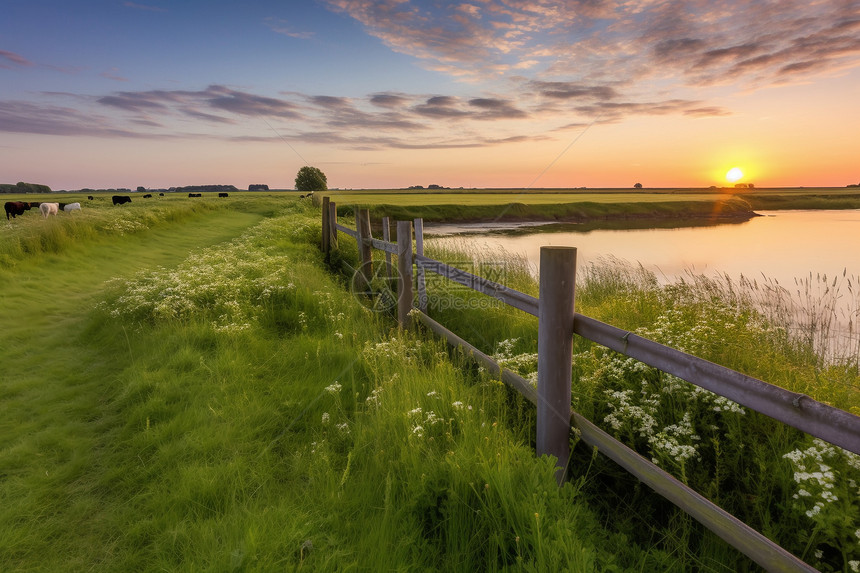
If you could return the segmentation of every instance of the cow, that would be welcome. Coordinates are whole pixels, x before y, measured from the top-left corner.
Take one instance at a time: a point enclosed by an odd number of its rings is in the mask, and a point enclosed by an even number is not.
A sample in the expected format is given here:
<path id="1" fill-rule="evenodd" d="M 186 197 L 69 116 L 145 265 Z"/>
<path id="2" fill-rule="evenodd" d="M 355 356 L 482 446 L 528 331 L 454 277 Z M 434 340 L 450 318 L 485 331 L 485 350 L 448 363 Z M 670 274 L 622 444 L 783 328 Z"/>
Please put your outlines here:
<path id="1" fill-rule="evenodd" d="M 41 203 L 39 207 L 42 215 L 47 219 L 49 215 L 57 215 L 59 208 L 59 203 Z"/>
<path id="2" fill-rule="evenodd" d="M 152 194 L 145 194 L 144 196 L 143 194 L 143 198 L 152 198 Z"/>
<path id="3" fill-rule="evenodd" d="M 202 194 L 200 193 L 188 193 L 188 197 L 190 198 L 195 197 L 202 197 Z"/>
<path id="4" fill-rule="evenodd" d="M 23 215 L 25 210 L 31 210 L 31 204 L 26 202 L 14 201 L 16 202 L 5 202 L 4 207 L 6 212 L 7 220 L 11 217 L 15 219 L 17 215 Z"/>
<path id="5" fill-rule="evenodd" d="M 89 201 L 90 200 L 93 200 L 93 195 L 92 197 L 91 195 L 87 197 Z"/>
<path id="6" fill-rule="evenodd" d="M 165 195 L 163 194 L 165 193 L 161 192 L 160 191 L 159 196 L 163 197 Z"/>
<path id="7" fill-rule="evenodd" d="M 224 192 L 219 192 L 218 195 L 219 199 L 221 197 L 229 197 L 228 193 Z"/>
<path id="8" fill-rule="evenodd" d="M 74 202 L 76 203 L 71 203 L 64 206 L 63 205 L 63 210 L 68 213 L 70 213 L 73 211 L 78 210 L 76 211 L 81 211 L 81 204 L 78 202 Z"/>
<path id="9" fill-rule="evenodd" d="M 129 196 L 125 196 L 113 195 L 112 198 L 113 205 L 121 205 L 126 203 L 130 203 L 132 201 L 130 197 Z"/>

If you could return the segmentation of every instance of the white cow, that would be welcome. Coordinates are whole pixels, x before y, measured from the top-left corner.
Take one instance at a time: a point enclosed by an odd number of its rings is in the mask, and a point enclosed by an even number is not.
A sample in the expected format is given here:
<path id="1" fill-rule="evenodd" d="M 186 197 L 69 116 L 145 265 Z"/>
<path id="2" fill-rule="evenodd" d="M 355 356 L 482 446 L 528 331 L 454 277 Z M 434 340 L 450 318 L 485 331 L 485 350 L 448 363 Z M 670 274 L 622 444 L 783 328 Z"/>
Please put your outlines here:
<path id="1" fill-rule="evenodd" d="M 64 205 L 63 210 L 68 213 L 70 213 L 75 210 L 81 211 L 81 204 L 78 202 L 74 202 L 76 203 L 72 203 Z"/>
<path id="2" fill-rule="evenodd" d="M 41 203 L 39 208 L 43 216 L 46 220 L 51 213 L 55 216 L 58 214 L 59 207 L 59 203 Z"/>

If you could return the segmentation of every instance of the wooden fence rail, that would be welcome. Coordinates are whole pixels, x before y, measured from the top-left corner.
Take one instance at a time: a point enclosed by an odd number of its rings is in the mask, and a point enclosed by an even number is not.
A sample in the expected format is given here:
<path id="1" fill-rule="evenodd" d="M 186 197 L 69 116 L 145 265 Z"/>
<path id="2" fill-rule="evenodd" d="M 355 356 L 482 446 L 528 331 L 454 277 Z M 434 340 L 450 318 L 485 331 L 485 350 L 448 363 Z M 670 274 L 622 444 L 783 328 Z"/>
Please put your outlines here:
<path id="1" fill-rule="evenodd" d="M 472 356 L 492 373 L 535 405 L 538 409 L 537 452 L 555 455 L 560 468 L 566 463 L 570 429 L 578 428 L 584 442 L 593 446 L 767 570 L 815 571 L 816 570 L 720 508 L 570 409 L 571 377 L 571 351 L 569 340 L 575 334 L 694 384 L 849 451 L 860 454 L 860 417 L 816 401 L 805 395 L 792 392 L 574 312 L 575 253 L 559 254 L 564 248 L 541 248 L 540 299 L 427 257 L 420 253 L 412 255 L 412 221 L 397 221 L 398 244 L 372 239 L 337 223 L 335 206 L 331 202 L 329 217 L 323 216 L 323 238 L 330 232 L 329 248 L 337 248 L 337 231 L 345 232 L 359 241 L 359 253 L 366 245 L 398 256 L 398 316 L 401 325 L 407 325 L 413 308 L 413 262 L 419 270 L 419 293 L 423 287 L 423 271 L 433 272 L 539 318 L 538 390 L 523 378 L 501 367 L 488 356 L 420 311 L 417 316 L 423 324 Z M 558 376 L 564 372 L 566 387 L 559 388 Z M 559 434 L 558 419 L 564 419 L 564 432 Z M 388 236 L 387 217 L 383 233 Z M 416 220 L 419 233 L 423 225 Z"/>

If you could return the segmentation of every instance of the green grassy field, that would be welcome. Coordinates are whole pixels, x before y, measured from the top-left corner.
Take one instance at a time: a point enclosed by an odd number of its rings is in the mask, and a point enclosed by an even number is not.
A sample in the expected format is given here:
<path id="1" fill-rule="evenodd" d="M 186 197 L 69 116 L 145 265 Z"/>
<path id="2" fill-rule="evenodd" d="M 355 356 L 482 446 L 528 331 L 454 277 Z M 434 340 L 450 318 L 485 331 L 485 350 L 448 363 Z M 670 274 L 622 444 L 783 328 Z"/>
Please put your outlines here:
<path id="1" fill-rule="evenodd" d="M 775 188 L 749 190 L 719 189 L 646 189 L 635 191 L 628 189 L 519 190 L 515 189 L 489 190 L 374 190 L 348 191 L 336 190 L 315 194 L 314 201 L 318 203 L 324 195 L 337 203 L 339 214 L 350 214 L 354 206 L 369 207 L 375 218 L 386 216 L 405 219 L 423 217 L 426 221 L 533 220 L 581 222 L 599 220 L 665 219 L 710 220 L 722 218 L 749 218 L 756 209 L 860 209 L 860 188 Z"/>
<path id="2" fill-rule="evenodd" d="M 469 361 L 424 332 L 398 331 L 390 315 L 370 311 L 349 293 L 348 276 L 321 261 L 319 210 L 291 194 L 251 194 L 202 200 L 173 197 L 151 203 L 84 205 L 84 212 L 45 220 L 32 213 L 0 225 L 0 289 L 4 294 L 0 322 L 0 555 L 3 571 L 300 571 L 522 571 L 755 571 L 745 558 L 585 447 L 575 447 L 570 484 L 555 486 L 553 461 L 533 457 L 534 410 Z M 792 432 L 588 345 L 576 347 L 574 407 L 822 570 L 849 570 L 860 555 L 856 486 L 860 463 Z M 613 268 L 588 272 L 576 300 L 580 312 L 639 332 L 857 412 L 857 362 L 825 363 L 751 309 L 707 284 L 667 291 L 629 271 Z M 462 299 L 461 310 L 435 313 L 444 323 L 525 376 L 534 377 L 534 321 L 441 285 L 445 297 Z M 523 263 L 501 253 L 509 285 L 533 294 L 536 287 Z M 796 481 L 797 472 L 813 474 L 815 459 L 829 465 L 831 477 Z M 337 261 L 356 263 L 355 243 L 343 239 Z"/>

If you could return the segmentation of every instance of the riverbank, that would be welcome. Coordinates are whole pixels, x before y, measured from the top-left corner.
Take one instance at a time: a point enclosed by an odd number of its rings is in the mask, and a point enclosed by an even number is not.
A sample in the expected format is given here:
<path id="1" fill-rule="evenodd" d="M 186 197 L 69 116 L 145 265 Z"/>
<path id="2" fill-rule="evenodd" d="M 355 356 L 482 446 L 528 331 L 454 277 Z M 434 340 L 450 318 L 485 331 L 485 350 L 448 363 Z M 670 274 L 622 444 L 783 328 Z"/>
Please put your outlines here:
<path id="1" fill-rule="evenodd" d="M 427 223 L 512 223 L 521 222 L 544 223 L 616 223 L 634 228 L 658 227 L 665 221 L 697 221 L 704 225 L 716 222 L 744 221 L 757 216 L 756 210 L 791 209 L 860 209 L 860 190 L 852 188 L 798 189 L 768 189 L 731 192 L 725 189 L 676 189 L 632 191 L 628 190 L 501 190 L 497 191 L 453 190 L 423 192 L 419 190 L 389 191 L 331 191 L 316 194 L 314 200 L 318 205 L 324 195 L 337 203 L 339 215 L 351 215 L 356 207 L 368 207 L 374 220 L 387 216 L 394 220 L 407 220 L 420 217 Z"/>

